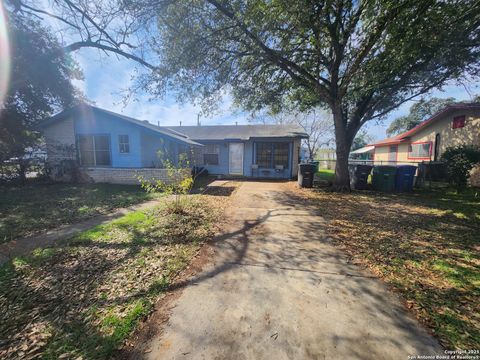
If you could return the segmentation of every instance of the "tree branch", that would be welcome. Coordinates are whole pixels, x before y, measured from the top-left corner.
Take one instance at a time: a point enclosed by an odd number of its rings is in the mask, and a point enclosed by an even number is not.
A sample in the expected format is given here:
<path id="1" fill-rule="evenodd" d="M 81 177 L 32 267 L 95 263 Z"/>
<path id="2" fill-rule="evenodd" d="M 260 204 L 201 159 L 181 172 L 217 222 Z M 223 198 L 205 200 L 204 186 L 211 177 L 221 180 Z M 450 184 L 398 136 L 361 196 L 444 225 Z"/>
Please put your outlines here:
<path id="1" fill-rule="evenodd" d="M 297 64 L 283 57 L 276 51 L 269 47 L 254 34 L 250 31 L 246 25 L 237 18 L 235 14 L 224 5 L 215 0 L 205 0 L 209 3 L 224 15 L 236 23 L 236 24 L 243 32 L 249 38 L 265 53 L 270 60 L 277 64 L 280 68 L 288 73 L 293 79 L 306 86 L 314 88 L 327 98 L 331 98 L 327 88 L 318 82 L 316 78 L 300 66 Z"/>
<path id="2" fill-rule="evenodd" d="M 82 41 L 73 43 L 63 48 L 64 52 L 73 52 L 85 47 L 96 48 L 105 51 L 114 53 L 126 58 L 137 62 L 151 70 L 155 71 L 158 70 L 158 67 L 135 55 L 125 52 L 118 48 L 101 44 L 90 40 Z"/>

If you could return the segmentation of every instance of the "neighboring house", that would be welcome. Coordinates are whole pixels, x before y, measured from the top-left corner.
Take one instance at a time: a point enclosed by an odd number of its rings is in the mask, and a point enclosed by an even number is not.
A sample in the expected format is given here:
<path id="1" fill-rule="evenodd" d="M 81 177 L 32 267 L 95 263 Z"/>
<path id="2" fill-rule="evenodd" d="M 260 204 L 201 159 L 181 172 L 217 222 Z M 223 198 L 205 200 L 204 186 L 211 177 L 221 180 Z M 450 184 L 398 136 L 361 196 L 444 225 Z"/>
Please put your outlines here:
<path id="1" fill-rule="evenodd" d="M 137 183 L 137 176 L 141 175 L 148 178 L 166 179 L 167 175 L 164 164 L 165 159 L 177 164 L 180 154 L 188 154 L 192 165 L 204 167 L 212 174 L 227 176 L 240 176 L 266 178 L 292 178 L 296 176 L 301 138 L 309 137 L 300 127 L 289 125 L 240 125 L 159 127 L 148 122 L 135 119 L 88 105 L 80 105 L 62 112 L 43 122 L 40 127 L 44 135 L 47 146 L 48 161 L 56 168 L 62 168 L 58 164 L 73 162 L 79 164 L 82 174 L 92 181 L 118 183 Z"/>
<path id="2" fill-rule="evenodd" d="M 448 106 L 409 131 L 393 137 L 385 139 L 370 145 L 374 147 L 374 162 L 376 165 L 383 164 L 406 164 L 417 163 L 425 161 L 439 161 L 443 153 L 447 148 L 462 145 L 480 145 L 480 103 L 456 103 Z"/>
<path id="3" fill-rule="evenodd" d="M 363 162 L 373 162 L 374 153 L 375 147 L 371 145 L 363 147 L 350 152 L 349 159 L 351 160 Z"/>

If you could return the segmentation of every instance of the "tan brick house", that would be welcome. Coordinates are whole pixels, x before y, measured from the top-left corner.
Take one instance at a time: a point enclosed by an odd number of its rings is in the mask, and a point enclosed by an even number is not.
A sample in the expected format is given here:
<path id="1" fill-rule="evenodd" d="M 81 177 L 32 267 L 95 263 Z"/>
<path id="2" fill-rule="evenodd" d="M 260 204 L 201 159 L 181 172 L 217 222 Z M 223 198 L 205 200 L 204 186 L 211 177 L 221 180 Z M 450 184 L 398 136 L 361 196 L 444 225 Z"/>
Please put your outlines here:
<path id="1" fill-rule="evenodd" d="M 370 145 L 374 146 L 374 165 L 387 164 L 413 164 L 425 161 L 438 161 L 443 153 L 447 148 L 462 145 L 469 145 L 480 146 L 480 103 L 456 103 L 448 106 L 421 123 L 414 128 L 406 132 L 390 138 L 385 139 Z M 480 183 L 480 171 L 478 168 L 473 171 L 472 182 Z"/>

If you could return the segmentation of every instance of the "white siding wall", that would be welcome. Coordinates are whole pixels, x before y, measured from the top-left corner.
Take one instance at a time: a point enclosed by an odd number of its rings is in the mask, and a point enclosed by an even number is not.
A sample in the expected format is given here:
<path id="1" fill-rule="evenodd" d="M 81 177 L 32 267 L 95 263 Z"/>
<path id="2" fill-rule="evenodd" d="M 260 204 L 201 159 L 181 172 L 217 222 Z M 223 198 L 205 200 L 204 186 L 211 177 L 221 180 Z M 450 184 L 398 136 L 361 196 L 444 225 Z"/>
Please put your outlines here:
<path id="1" fill-rule="evenodd" d="M 62 121 L 56 122 L 44 129 L 43 133 L 46 143 L 48 160 L 51 164 L 55 164 L 62 160 L 69 159 L 76 159 L 75 139 L 74 122 L 73 118 L 69 118 Z"/>

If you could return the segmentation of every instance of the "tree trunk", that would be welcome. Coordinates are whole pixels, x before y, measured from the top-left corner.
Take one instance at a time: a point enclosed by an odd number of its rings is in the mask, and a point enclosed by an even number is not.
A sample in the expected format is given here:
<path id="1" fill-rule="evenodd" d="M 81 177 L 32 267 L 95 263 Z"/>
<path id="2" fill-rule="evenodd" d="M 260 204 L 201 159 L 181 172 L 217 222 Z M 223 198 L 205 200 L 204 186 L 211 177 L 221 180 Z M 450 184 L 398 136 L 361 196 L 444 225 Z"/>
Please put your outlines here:
<path id="1" fill-rule="evenodd" d="M 350 191 L 350 181 L 348 167 L 348 160 L 352 139 L 350 139 L 346 126 L 346 122 L 343 115 L 342 109 L 340 105 L 335 105 L 332 109 L 335 128 L 336 150 L 336 156 L 335 177 L 333 185 L 334 190 L 339 191 Z"/>
<path id="2" fill-rule="evenodd" d="M 333 185 L 335 190 L 340 191 L 350 191 L 350 180 L 348 168 L 348 161 L 350 146 L 345 139 L 341 139 L 337 136 L 336 151 L 336 156 L 335 177 Z"/>

